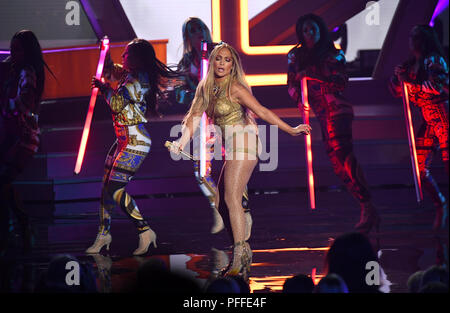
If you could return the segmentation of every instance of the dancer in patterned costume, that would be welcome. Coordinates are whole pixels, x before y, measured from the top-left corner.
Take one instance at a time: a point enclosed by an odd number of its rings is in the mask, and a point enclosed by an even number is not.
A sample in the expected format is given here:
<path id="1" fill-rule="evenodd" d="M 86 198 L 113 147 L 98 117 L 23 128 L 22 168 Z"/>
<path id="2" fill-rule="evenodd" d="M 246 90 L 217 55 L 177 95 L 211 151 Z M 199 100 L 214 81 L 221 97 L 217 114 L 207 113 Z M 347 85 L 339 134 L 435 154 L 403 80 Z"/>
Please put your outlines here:
<path id="1" fill-rule="evenodd" d="M 112 145 L 105 162 L 105 171 L 103 179 L 100 209 L 100 226 L 95 243 L 85 251 L 89 253 L 98 253 L 105 244 L 108 250 L 112 239 L 110 232 L 111 220 L 111 211 L 118 204 L 124 212 L 134 223 L 139 235 L 139 247 L 134 251 L 133 255 L 141 255 L 146 253 L 151 242 L 156 248 L 156 234 L 149 226 L 148 222 L 142 216 L 133 198 L 125 191 L 125 187 L 136 173 L 150 150 L 151 144 L 151 139 L 144 125 L 147 121 L 146 116 L 147 109 L 157 114 L 156 97 L 160 91 L 161 77 L 175 77 L 175 73 L 170 70 L 156 58 L 154 49 L 148 41 L 141 39 L 136 39 L 128 44 L 122 56 L 124 65 L 113 64 L 109 57 L 105 63 L 105 77 L 119 81 L 118 89 L 114 90 L 107 84 L 93 78 L 93 86 L 98 87 L 104 96 L 111 110 L 117 141 Z"/>
<path id="2" fill-rule="evenodd" d="M 424 121 L 415 138 L 421 183 L 423 187 L 431 197 L 436 209 L 436 214 L 433 228 L 437 230 L 445 227 L 448 217 L 448 203 L 430 172 L 431 163 L 434 152 L 440 149 L 442 159 L 448 177 L 449 171 L 449 137 L 448 98 L 449 77 L 447 64 L 444 58 L 443 50 L 432 27 L 425 25 L 420 25 L 413 28 L 410 35 L 410 48 L 413 56 L 404 63 L 395 68 L 395 73 L 390 82 L 390 89 L 394 96 L 402 97 L 402 81 L 407 84 L 409 100 L 420 108 Z"/>
<path id="3" fill-rule="evenodd" d="M 288 55 L 288 91 L 292 99 L 298 103 L 301 112 L 303 112 L 303 105 L 301 101 L 301 81 L 304 76 L 311 78 L 308 82 L 308 98 L 310 105 L 321 125 L 322 135 L 326 150 L 337 176 L 342 180 L 349 191 L 360 204 L 361 210 L 360 220 L 355 226 L 356 230 L 367 234 L 374 226 L 378 226 L 380 220 L 376 209 L 372 204 L 371 195 L 362 170 L 353 152 L 352 132 L 353 109 L 351 104 L 343 98 L 342 93 L 345 88 L 348 78 L 345 72 L 345 57 L 342 51 L 335 48 L 325 23 L 318 15 L 309 14 L 299 18 L 296 25 L 296 29 L 299 45 L 291 50 Z"/>

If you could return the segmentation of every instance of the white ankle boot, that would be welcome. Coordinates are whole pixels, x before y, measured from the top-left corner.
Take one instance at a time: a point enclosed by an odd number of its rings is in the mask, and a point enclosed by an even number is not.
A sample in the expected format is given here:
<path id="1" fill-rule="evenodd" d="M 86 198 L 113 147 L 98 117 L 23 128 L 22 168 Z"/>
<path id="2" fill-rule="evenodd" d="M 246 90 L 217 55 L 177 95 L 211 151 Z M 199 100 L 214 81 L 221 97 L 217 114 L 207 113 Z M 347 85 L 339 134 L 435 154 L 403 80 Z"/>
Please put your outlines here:
<path id="1" fill-rule="evenodd" d="M 139 245 L 138 247 L 133 253 L 134 256 L 143 255 L 143 254 L 147 253 L 149 247 L 152 243 L 155 248 L 157 247 L 156 242 L 156 236 L 155 232 L 151 229 L 148 230 L 139 234 Z"/>
<path id="2" fill-rule="evenodd" d="M 95 241 L 94 244 L 85 251 L 88 254 L 95 254 L 99 253 L 102 248 L 106 245 L 106 249 L 109 250 L 110 245 L 112 241 L 112 237 L 111 237 L 110 233 L 103 235 L 100 232 L 97 236 Z"/>

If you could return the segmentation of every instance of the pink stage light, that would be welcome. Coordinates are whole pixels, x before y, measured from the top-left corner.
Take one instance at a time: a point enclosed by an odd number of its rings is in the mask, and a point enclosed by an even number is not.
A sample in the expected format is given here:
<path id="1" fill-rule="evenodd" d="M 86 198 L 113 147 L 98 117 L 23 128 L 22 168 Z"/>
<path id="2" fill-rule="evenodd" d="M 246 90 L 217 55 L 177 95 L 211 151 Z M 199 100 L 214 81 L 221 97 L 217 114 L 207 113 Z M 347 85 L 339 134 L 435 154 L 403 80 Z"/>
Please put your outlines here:
<path id="1" fill-rule="evenodd" d="M 312 144 L 311 139 L 311 135 L 306 135 L 305 140 L 306 155 L 307 161 L 308 179 L 308 183 L 310 203 L 310 207 L 313 211 L 315 208 L 315 199 L 314 182 L 313 165 Z M 304 108 L 303 113 L 303 120 L 304 124 L 309 124 L 309 116 L 310 108 L 308 99 L 308 95 L 307 82 L 308 78 L 304 77 L 301 81 L 302 98 L 303 108 Z"/>
<path id="2" fill-rule="evenodd" d="M 406 128 L 409 142 L 410 154 L 411 161 L 414 179 L 417 201 L 419 204 L 423 200 L 423 196 L 421 186 L 420 176 L 415 143 L 414 131 L 411 113 L 408 90 L 408 83 L 402 82 L 402 95 L 404 107 L 405 120 L 406 124 Z"/>
<path id="3" fill-rule="evenodd" d="M 85 151 L 88 139 L 95 105 L 98 92 L 98 88 L 93 88 L 91 94 L 88 112 L 86 118 L 84 126 L 81 140 L 79 150 L 75 167 L 74 171 L 75 175 L 80 173 L 85 153 Z M 102 40 L 100 55 L 95 78 L 101 79 L 102 74 L 104 66 L 105 58 L 110 46 L 109 39 L 105 36 Z"/>
<path id="4" fill-rule="evenodd" d="M 320 280 L 321 279 L 317 277 L 316 273 L 316 269 L 315 266 L 312 270 L 311 274 L 311 278 L 315 286 L 316 285 L 317 285 Z"/>
<path id="5" fill-rule="evenodd" d="M 206 138 L 207 120 L 206 113 L 203 113 L 200 124 L 200 177 L 203 178 L 206 173 Z M 206 78 L 208 69 L 208 45 L 206 41 L 201 41 L 201 78 L 202 80 Z"/>
<path id="6" fill-rule="evenodd" d="M 98 49 L 98 47 L 74 47 L 70 48 L 64 48 L 52 49 L 48 49 L 42 50 L 43 55 L 44 54 L 53 53 L 66 52 L 81 51 Z M 111 43 L 110 48 L 120 47 L 124 47 L 127 45 L 125 44 L 112 44 Z M 7 50 L 0 50 L 0 54 L 4 54 L 9 55 L 11 51 Z"/>
<path id="7" fill-rule="evenodd" d="M 433 27 L 434 25 L 435 20 L 449 5 L 449 0 L 439 0 L 435 8 L 434 12 L 430 21 L 429 26 Z"/>

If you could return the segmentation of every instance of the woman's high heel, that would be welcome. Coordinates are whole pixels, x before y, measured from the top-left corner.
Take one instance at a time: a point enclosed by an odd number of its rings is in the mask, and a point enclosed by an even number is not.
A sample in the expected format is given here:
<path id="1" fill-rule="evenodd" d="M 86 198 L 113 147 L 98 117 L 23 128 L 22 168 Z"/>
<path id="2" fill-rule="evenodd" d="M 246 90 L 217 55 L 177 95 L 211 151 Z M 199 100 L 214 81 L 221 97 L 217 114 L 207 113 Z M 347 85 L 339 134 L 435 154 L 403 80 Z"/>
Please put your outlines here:
<path id="1" fill-rule="evenodd" d="M 138 247 L 133 253 L 134 256 L 138 256 L 147 253 L 150 244 L 154 244 L 153 245 L 155 249 L 157 247 L 156 242 L 156 233 L 151 229 L 149 229 L 139 234 L 139 245 Z"/>
<path id="2" fill-rule="evenodd" d="M 241 241 L 234 244 L 233 255 L 233 259 L 231 263 L 219 273 L 222 276 L 240 276 L 247 280 L 249 274 L 252 261 L 252 256 L 250 247 L 248 243 L 244 241 Z"/>
<path id="3" fill-rule="evenodd" d="M 112 241 L 112 237 L 111 237 L 110 233 L 103 235 L 102 233 L 98 233 L 98 234 L 94 243 L 94 244 L 85 251 L 88 254 L 95 254 L 99 253 L 102 248 L 106 245 L 106 249 L 109 250 L 110 245 Z"/>

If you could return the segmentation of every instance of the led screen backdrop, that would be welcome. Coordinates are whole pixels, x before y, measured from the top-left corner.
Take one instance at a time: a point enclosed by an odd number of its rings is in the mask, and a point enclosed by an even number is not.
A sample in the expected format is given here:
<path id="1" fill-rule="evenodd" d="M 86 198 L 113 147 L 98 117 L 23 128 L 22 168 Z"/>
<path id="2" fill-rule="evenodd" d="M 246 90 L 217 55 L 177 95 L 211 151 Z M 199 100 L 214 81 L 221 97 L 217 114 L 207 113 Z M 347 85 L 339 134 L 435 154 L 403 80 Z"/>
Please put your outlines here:
<path id="1" fill-rule="evenodd" d="M 36 34 L 43 48 L 69 46 L 97 43 L 97 39 L 79 1 L 53 0 L 0 0 L 0 49 L 9 49 L 9 42 L 14 33 L 22 29 L 30 29 Z"/>

